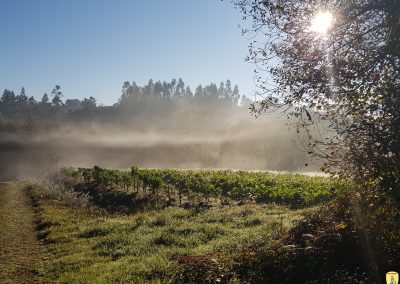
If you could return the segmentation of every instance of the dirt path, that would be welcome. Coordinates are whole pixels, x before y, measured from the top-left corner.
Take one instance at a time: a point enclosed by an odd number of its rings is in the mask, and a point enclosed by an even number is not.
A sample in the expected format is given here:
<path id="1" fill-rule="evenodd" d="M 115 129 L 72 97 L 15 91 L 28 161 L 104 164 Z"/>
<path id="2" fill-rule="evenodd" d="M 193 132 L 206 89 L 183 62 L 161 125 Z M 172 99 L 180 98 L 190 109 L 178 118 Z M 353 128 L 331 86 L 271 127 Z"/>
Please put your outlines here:
<path id="1" fill-rule="evenodd" d="M 24 188 L 25 183 L 17 182 L 10 183 L 0 183 L 0 283 L 43 283 L 38 271 L 40 265 L 45 255 L 45 251 L 43 247 L 36 238 L 36 234 L 34 220 L 34 212 L 29 198 Z"/>

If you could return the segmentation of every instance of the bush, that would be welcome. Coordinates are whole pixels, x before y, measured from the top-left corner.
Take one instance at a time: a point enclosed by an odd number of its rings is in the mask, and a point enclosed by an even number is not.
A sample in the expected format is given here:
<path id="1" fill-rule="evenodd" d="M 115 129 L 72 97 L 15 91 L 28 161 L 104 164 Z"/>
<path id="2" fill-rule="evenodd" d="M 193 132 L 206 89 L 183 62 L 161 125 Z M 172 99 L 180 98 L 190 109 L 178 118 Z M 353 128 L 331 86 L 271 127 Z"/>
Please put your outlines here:
<path id="1" fill-rule="evenodd" d="M 76 192 L 66 186 L 62 184 L 57 184 L 50 182 L 46 181 L 42 181 L 31 185 L 28 189 L 31 195 L 38 201 L 43 200 L 61 203 L 66 206 L 74 209 L 79 208 L 86 208 L 90 207 L 89 195 L 81 192 Z"/>
<path id="2" fill-rule="evenodd" d="M 387 271 L 396 270 L 400 259 L 400 210 L 391 196 L 375 188 L 356 188 L 343 193 L 316 212 L 312 213 L 302 220 L 288 232 L 282 236 L 275 235 L 275 240 L 271 240 L 259 247 L 245 249 L 238 253 L 230 256 L 228 261 L 215 263 L 202 256 L 190 258 L 182 263 L 179 279 L 187 283 L 217 283 L 235 281 L 246 283 L 381 283 Z"/>

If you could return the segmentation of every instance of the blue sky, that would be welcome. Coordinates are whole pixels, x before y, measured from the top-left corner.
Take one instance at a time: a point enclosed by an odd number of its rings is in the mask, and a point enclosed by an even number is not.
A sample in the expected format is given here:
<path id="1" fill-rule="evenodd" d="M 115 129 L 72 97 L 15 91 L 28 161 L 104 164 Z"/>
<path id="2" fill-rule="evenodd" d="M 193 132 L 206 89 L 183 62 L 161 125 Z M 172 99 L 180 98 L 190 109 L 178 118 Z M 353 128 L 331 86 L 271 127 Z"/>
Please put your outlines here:
<path id="1" fill-rule="evenodd" d="M 60 84 L 65 98 L 80 98 L 94 96 L 98 101 L 107 105 L 117 101 L 124 81 L 135 81 L 139 84 L 145 84 L 150 78 L 167 81 L 180 77 L 194 88 L 199 84 L 218 83 L 229 78 L 234 84 L 238 84 L 242 94 L 250 95 L 254 90 L 253 73 L 254 65 L 245 62 L 249 40 L 243 37 L 238 26 L 241 22 L 241 16 L 229 0 L 50 0 L 0 0 L 0 89 L 13 89 L 17 94 L 23 85 L 28 94 L 40 99 L 44 92 L 50 93 L 55 84 Z"/>

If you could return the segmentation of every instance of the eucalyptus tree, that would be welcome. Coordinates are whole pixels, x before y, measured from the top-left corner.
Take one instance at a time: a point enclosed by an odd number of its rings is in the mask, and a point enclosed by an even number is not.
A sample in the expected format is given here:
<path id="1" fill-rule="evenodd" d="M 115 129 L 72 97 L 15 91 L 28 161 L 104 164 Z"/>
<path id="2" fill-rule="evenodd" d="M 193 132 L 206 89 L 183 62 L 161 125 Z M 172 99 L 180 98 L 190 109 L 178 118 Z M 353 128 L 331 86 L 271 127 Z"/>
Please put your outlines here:
<path id="1" fill-rule="evenodd" d="M 20 94 L 21 95 L 17 96 L 17 100 L 20 107 L 26 106 L 27 103 L 29 98 L 28 97 L 26 94 L 25 88 L 23 87 L 22 86 L 20 93 Z"/>
<path id="2" fill-rule="evenodd" d="M 49 98 L 47 94 L 48 93 L 44 93 L 44 94 L 40 102 L 42 104 L 48 104 L 49 102 Z"/>
<path id="3" fill-rule="evenodd" d="M 59 85 L 56 85 L 52 91 L 51 93 L 52 97 L 52 105 L 57 107 L 62 105 L 63 104 L 62 99 L 63 94 Z"/>

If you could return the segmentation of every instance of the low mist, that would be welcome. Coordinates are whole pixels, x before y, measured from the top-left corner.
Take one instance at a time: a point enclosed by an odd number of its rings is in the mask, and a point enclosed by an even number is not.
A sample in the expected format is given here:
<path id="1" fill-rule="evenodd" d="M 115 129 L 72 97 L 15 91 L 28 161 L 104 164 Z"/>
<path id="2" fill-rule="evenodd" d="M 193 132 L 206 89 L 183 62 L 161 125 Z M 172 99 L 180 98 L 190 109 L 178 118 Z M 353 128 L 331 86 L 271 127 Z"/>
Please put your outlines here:
<path id="1" fill-rule="evenodd" d="M 0 139 L 0 175 L 1 179 L 41 177 L 60 167 L 91 167 L 95 165 L 110 168 L 128 168 L 132 166 L 151 168 L 215 168 L 282 171 L 312 171 L 317 168 L 304 165 L 310 163 L 304 150 L 297 142 L 299 138 L 294 129 L 289 129 L 285 117 L 260 117 L 256 119 L 250 112 L 245 97 L 238 97 L 227 100 L 226 97 L 206 95 L 180 96 L 166 99 L 155 96 L 146 96 L 142 91 L 141 95 L 126 91 L 119 103 L 110 107 L 92 106 L 56 112 L 57 108 L 53 105 L 49 108 L 53 113 L 35 110 L 41 115 L 31 116 L 26 118 L 14 117 L 3 123 Z"/>

